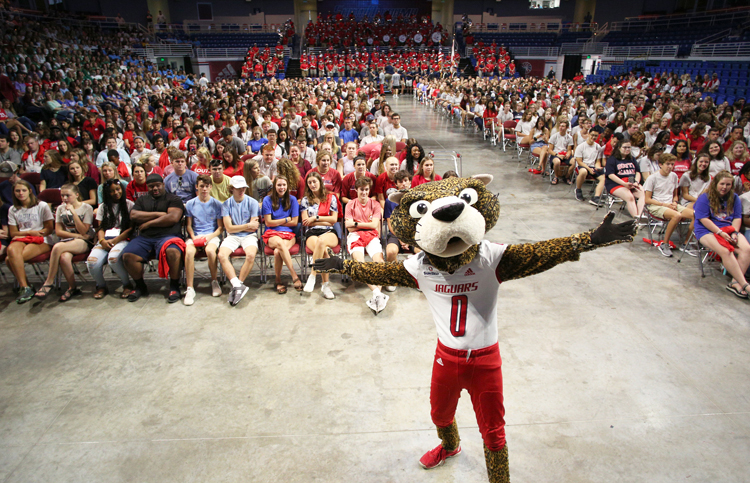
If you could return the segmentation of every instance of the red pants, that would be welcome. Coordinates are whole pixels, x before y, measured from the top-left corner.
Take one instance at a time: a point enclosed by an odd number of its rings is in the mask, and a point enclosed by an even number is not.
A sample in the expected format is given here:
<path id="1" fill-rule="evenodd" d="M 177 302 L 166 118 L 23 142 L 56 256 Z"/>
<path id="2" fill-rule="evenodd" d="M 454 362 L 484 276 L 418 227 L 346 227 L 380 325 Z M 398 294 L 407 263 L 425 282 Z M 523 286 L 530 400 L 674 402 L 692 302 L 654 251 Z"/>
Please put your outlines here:
<path id="1" fill-rule="evenodd" d="M 491 451 L 500 451 L 505 445 L 505 431 L 501 363 L 498 344 L 477 350 L 467 351 L 448 348 L 438 341 L 432 375 L 430 399 L 432 420 L 437 427 L 447 427 L 453 422 L 458 401 L 462 389 L 466 389 L 469 393 L 477 419 L 479 429 L 485 444 Z"/>

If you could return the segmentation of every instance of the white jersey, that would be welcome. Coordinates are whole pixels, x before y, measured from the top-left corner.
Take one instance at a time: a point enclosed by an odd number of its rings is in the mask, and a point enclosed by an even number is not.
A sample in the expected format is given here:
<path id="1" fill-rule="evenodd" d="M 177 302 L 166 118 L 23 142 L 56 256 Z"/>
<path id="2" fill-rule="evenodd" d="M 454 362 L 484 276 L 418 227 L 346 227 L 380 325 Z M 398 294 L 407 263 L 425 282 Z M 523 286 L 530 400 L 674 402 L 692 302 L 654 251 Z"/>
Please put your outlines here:
<path id="1" fill-rule="evenodd" d="M 438 338 L 445 346 L 459 350 L 474 350 L 490 346 L 498 342 L 497 314 L 497 299 L 500 281 L 496 279 L 496 269 L 507 246 L 483 240 L 480 244 L 479 252 L 471 263 L 461 267 L 453 274 L 439 271 L 431 265 L 423 252 L 413 256 L 404 261 L 404 266 L 417 282 L 420 289 L 427 299 L 437 328 Z"/>

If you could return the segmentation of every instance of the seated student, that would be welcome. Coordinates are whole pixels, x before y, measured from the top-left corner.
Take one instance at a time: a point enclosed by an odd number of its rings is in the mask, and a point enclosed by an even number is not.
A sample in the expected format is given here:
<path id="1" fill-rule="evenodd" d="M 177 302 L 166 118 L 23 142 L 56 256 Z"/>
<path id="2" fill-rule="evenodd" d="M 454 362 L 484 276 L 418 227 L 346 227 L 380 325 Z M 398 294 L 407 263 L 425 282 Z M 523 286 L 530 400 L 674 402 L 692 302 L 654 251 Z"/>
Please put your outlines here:
<path id="1" fill-rule="evenodd" d="M 115 150 L 109 150 L 107 154 L 107 162 L 113 164 L 120 178 L 126 181 L 129 181 L 132 175 L 131 172 L 131 167 L 129 163 L 122 162 L 121 160 L 119 151 Z"/>
<path id="2" fill-rule="evenodd" d="M 7 250 L 6 264 L 14 275 L 20 289 L 16 303 L 21 304 L 26 303 L 33 298 L 35 293 L 33 287 L 29 286 L 24 265 L 25 262 L 50 251 L 53 243 L 54 217 L 48 204 L 37 199 L 30 184 L 20 178 L 13 185 L 12 199 L 13 205 L 9 210 L 8 217 L 9 233 L 11 240 Z"/>
<path id="3" fill-rule="evenodd" d="M 244 168 L 244 162 L 240 158 L 236 151 L 229 149 L 225 149 L 222 154 L 222 160 L 224 164 L 224 174 L 230 178 L 238 175 L 242 175 Z"/>
<path id="4" fill-rule="evenodd" d="M 333 158 L 329 152 L 323 149 L 321 149 L 316 158 L 316 165 L 308 174 L 312 172 L 318 172 L 322 176 L 326 191 L 340 197 L 342 190 L 342 179 L 339 172 L 331 167 Z"/>
<path id="5" fill-rule="evenodd" d="M 742 206 L 740 198 L 733 191 L 734 179 L 729 171 L 720 171 L 713 178 L 706 191 L 699 196 L 694 206 L 695 217 L 697 221 L 695 225 L 695 236 L 703 246 L 719 255 L 726 270 L 734 278 L 725 288 L 737 296 L 741 298 L 748 298 L 748 283 L 744 275 L 750 265 L 750 244 L 747 239 L 739 234 L 742 221 Z"/>
<path id="6" fill-rule="evenodd" d="M 102 164 L 100 169 L 101 173 L 100 184 L 97 189 L 97 203 L 100 204 L 103 202 L 103 191 L 105 183 L 110 180 L 114 179 L 118 181 L 121 185 L 124 191 L 127 187 L 127 181 L 120 179 L 120 178 L 115 166 L 112 163 L 106 162 Z"/>
<path id="7" fill-rule="evenodd" d="M 275 152 L 273 146 L 267 145 L 260 150 L 262 154 L 251 159 L 257 162 L 261 173 L 272 181 L 274 180 L 277 174 L 277 159 L 274 154 Z"/>
<path id="8" fill-rule="evenodd" d="M 659 143 L 655 143 L 652 147 L 648 149 L 645 156 L 641 156 L 638 160 L 639 164 L 639 169 L 645 182 L 651 174 L 659 171 L 659 165 L 658 160 L 661 154 L 665 152 L 665 149 L 663 145 Z"/>
<path id="9" fill-rule="evenodd" d="M 395 190 L 395 175 L 399 170 L 400 163 L 398 159 L 394 157 L 389 157 L 384 161 L 385 171 L 380 175 L 379 175 L 375 183 L 374 191 L 377 196 L 377 199 L 381 206 L 381 212 L 384 207 L 385 201 L 392 190 Z"/>
<path id="10" fill-rule="evenodd" d="M 186 293 L 183 301 L 184 305 L 193 305 L 196 293 L 194 287 L 195 256 L 198 250 L 204 250 L 206 255 L 211 278 L 212 296 L 219 297 L 222 292 L 217 279 L 217 252 L 223 227 L 222 203 L 216 199 L 210 196 L 212 185 L 212 178 L 207 175 L 199 175 L 197 179 L 198 196 L 187 202 L 185 207 L 186 213 L 186 229 L 189 237 L 186 241 L 185 259 Z"/>
<path id="11" fill-rule="evenodd" d="M 740 191 L 743 193 L 739 196 L 742 206 L 742 225 L 744 229 L 744 235 L 750 244 L 750 181 L 747 176 L 743 178 L 749 182 L 744 182 L 741 178 Z M 746 164 L 744 167 L 746 172 L 750 175 L 750 164 Z M 741 173 L 742 177 L 746 173 Z"/>
<path id="12" fill-rule="evenodd" d="M 295 236 L 293 229 L 297 226 L 299 217 L 299 205 L 296 197 L 289 193 L 287 179 L 278 175 L 273 182 L 273 187 L 269 195 L 264 198 L 261 211 L 266 229 L 263 235 L 264 242 L 270 249 L 274 250 L 274 264 L 276 291 L 280 294 L 285 294 L 287 290 L 285 285 L 281 283 L 282 262 L 286 265 L 290 272 L 295 290 L 302 291 L 303 287 L 301 282 L 295 271 L 289 249 L 295 245 Z"/>
<path id="13" fill-rule="evenodd" d="M 82 202 L 93 206 L 94 208 L 97 204 L 97 189 L 98 187 L 94 179 L 85 175 L 85 171 L 86 167 L 83 160 L 78 159 L 69 161 L 67 166 L 68 176 L 68 181 L 69 183 L 77 186 L 81 195 Z"/>
<path id="14" fill-rule="evenodd" d="M 260 203 L 270 191 L 272 187 L 272 183 L 269 177 L 262 174 L 258 162 L 253 159 L 248 159 L 244 168 L 244 176 L 248 186 L 247 194 Z"/>
<path id="15" fill-rule="evenodd" d="M 261 149 L 264 145 L 268 143 L 268 139 L 262 137 L 262 132 L 260 126 L 255 126 L 252 131 L 252 138 L 247 143 L 250 154 L 255 155 L 260 154 Z"/>
<path id="16" fill-rule="evenodd" d="M 386 262 L 396 262 L 398 258 L 398 253 L 417 253 L 419 249 L 402 242 L 394 235 L 390 219 L 393 211 L 398 205 L 386 198 L 384 214 L 384 218 L 388 226 L 388 232 L 386 238 Z M 410 176 L 408 172 L 401 170 L 394 177 L 397 190 L 406 190 L 410 188 L 411 184 Z M 383 288 L 388 292 L 392 292 L 396 290 L 396 286 L 387 286 Z"/>
<path id="17" fill-rule="evenodd" d="M 374 262 L 384 262 L 380 240 L 380 233 L 382 212 L 380 203 L 369 197 L 372 183 L 368 177 L 363 177 L 354 182 L 357 190 L 357 198 L 352 200 L 346 205 L 345 214 L 345 226 L 348 232 L 347 239 L 347 249 L 355 261 L 362 262 L 365 258 L 365 250 Z M 366 303 L 369 308 L 378 313 L 386 307 L 389 296 L 381 293 L 381 286 L 367 285 L 372 291 L 372 297 Z M 394 162 L 398 165 L 396 158 L 391 158 Z"/>
<path id="18" fill-rule="evenodd" d="M 597 179 L 597 185 L 595 189 L 595 194 L 589 202 L 589 203 L 598 207 L 601 201 L 601 196 L 604 189 L 605 179 L 603 164 L 602 149 L 595 141 L 596 133 L 588 131 L 584 137 L 585 141 L 581 143 L 576 147 L 574 155 L 576 166 L 578 173 L 576 180 L 576 187 L 575 196 L 578 201 L 585 201 L 582 191 L 583 182 L 587 179 Z"/>
<path id="19" fill-rule="evenodd" d="M 180 269 L 184 247 L 184 242 L 181 237 L 181 221 L 184 211 L 184 205 L 178 196 L 166 192 L 163 178 L 157 174 L 152 174 L 147 177 L 146 183 L 149 189 L 149 193 L 136 199 L 130 215 L 131 223 L 138 226 L 138 236 L 132 239 L 123 252 L 123 260 L 127 271 L 134 281 L 136 289 L 128 295 L 128 301 L 133 302 L 148 294 L 148 288 L 143 279 L 144 265 L 152 258 L 159 258 L 159 275 L 164 278 L 169 277 L 170 283 L 168 302 L 174 303 L 180 300 Z"/>
<path id="20" fill-rule="evenodd" d="M 433 181 L 438 181 L 442 180 L 442 177 L 434 172 L 434 160 L 429 157 L 424 157 L 420 163 L 416 173 L 411 181 L 411 188 Z M 394 175 L 394 181 L 396 180 L 396 176 L 399 172 Z"/>
<path id="21" fill-rule="evenodd" d="M 659 157 L 660 170 L 649 177 L 646 181 L 643 188 L 645 192 L 645 207 L 653 216 L 663 219 L 669 220 L 664 234 L 663 241 L 658 247 L 661 254 L 670 258 L 672 254 L 669 242 L 672 234 L 680 222 L 685 219 L 691 220 L 690 230 L 684 240 L 681 240 L 680 249 L 691 255 L 696 255 L 684 246 L 693 228 L 692 224 L 694 219 L 692 210 L 678 203 L 679 199 L 678 187 L 679 183 L 677 174 L 673 172 L 674 166 L 677 159 L 673 154 L 665 153 Z"/>
<path id="22" fill-rule="evenodd" d="M 231 178 L 225 175 L 223 163 L 219 160 L 213 160 L 210 162 L 212 183 L 210 195 L 222 203 L 231 197 Z"/>
<path id="23" fill-rule="evenodd" d="M 205 146 L 201 146 L 197 151 L 195 155 L 197 161 L 191 165 L 190 170 L 194 172 L 199 175 L 206 175 L 210 176 L 210 163 L 212 159 L 210 151 Z"/>
<path id="24" fill-rule="evenodd" d="M 308 172 L 312 170 L 312 166 L 310 162 L 309 162 L 301 156 L 301 148 L 296 144 L 292 144 L 289 149 L 289 159 L 297 168 L 302 178 L 305 178 Z"/>
<path id="25" fill-rule="evenodd" d="M 63 161 L 62 157 L 59 152 L 53 149 L 51 149 L 44 152 L 44 163 L 41 172 L 40 192 L 49 189 L 59 188 L 67 182 L 67 170 Z"/>
<path id="26" fill-rule="evenodd" d="M 702 153 L 697 156 L 690 169 L 680 180 L 679 185 L 681 199 L 680 203 L 686 207 L 692 209 L 697 198 L 708 186 L 710 179 L 708 172 L 710 161 L 710 156 L 706 153 Z"/>
<path id="27" fill-rule="evenodd" d="M 164 178 L 165 190 L 169 193 L 178 196 L 184 204 L 196 197 L 196 182 L 198 175 L 196 172 L 188 170 L 187 167 L 185 154 L 182 151 L 176 150 L 173 156 L 170 156 L 173 172 L 168 175 Z"/>
<path id="28" fill-rule="evenodd" d="M 356 190 L 354 186 L 357 179 L 364 177 L 370 178 L 374 184 L 377 178 L 367 170 L 366 157 L 363 155 L 358 155 L 354 161 L 354 171 L 343 178 L 342 183 L 341 202 L 344 207 L 351 199 L 355 199 L 357 196 Z"/>
<path id="29" fill-rule="evenodd" d="M 575 169 L 575 163 L 572 162 L 573 154 L 573 140 L 568 130 L 569 125 L 568 121 L 561 121 L 558 125 L 558 131 L 551 135 L 549 142 L 548 151 L 553 167 L 554 173 L 550 184 L 557 184 L 558 178 L 563 178 L 568 185 L 572 184 L 572 176 Z"/>
<path id="30" fill-rule="evenodd" d="M 120 279 L 123 287 L 121 298 L 125 300 L 132 291 L 132 287 L 122 259 L 123 249 L 127 246 L 132 230 L 130 223 L 130 212 L 133 206 L 134 202 L 126 198 L 121 185 L 117 180 L 110 180 L 105 185 L 103 203 L 98 206 L 95 217 L 99 224 L 96 234 L 97 243 L 92 249 L 86 263 L 90 274 L 96 283 L 94 299 L 102 299 L 108 294 L 108 290 L 103 273 L 105 262 L 112 270 Z M 143 171 L 143 167 L 139 165 L 138 169 Z"/>
<path id="31" fill-rule="evenodd" d="M 312 259 L 328 258 L 327 248 L 332 248 L 339 244 L 339 227 L 337 223 L 339 208 L 338 202 L 335 196 L 324 189 L 321 175 L 315 171 L 307 177 L 305 195 L 300 202 L 300 212 L 302 220 L 302 225 L 306 228 L 305 235 L 305 245 L 313 252 Z M 334 295 L 330 288 L 328 273 L 321 274 L 323 284 L 320 291 L 325 299 L 333 299 Z M 316 280 L 316 272 L 312 270 L 305 285 L 303 290 L 308 293 L 313 292 Z M 361 162 L 364 166 L 364 158 Z"/>
<path id="32" fill-rule="evenodd" d="M 81 290 L 76 286 L 75 274 L 72 262 L 72 256 L 88 252 L 93 246 L 94 241 L 93 218 L 93 206 L 81 202 L 80 193 L 77 186 L 70 184 L 64 184 L 61 189 L 62 204 L 57 208 L 56 215 L 55 233 L 59 240 L 53 247 L 50 257 L 48 275 L 40 290 L 34 295 L 41 300 L 45 299 L 51 290 L 58 273 L 58 268 L 61 268 L 69 287 L 60 298 L 59 302 L 66 302 L 71 298 L 82 294 Z"/>
<path id="33" fill-rule="evenodd" d="M 230 182 L 233 195 L 222 204 L 221 212 L 224 228 L 227 234 L 219 248 L 219 261 L 232 286 L 228 299 L 229 304 L 236 307 L 249 290 L 244 281 L 252 270 L 258 246 L 257 230 L 259 226 L 260 207 L 257 201 L 246 194 L 248 186 L 243 176 L 233 176 Z M 241 246 L 245 253 L 245 259 L 238 278 L 232 263 L 230 255 Z"/>
<path id="34" fill-rule="evenodd" d="M 305 182 L 296 165 L 289 158 L 282 158 L 277 161 L 277 176 L 284 176 L 288 181 L 288 189 L 291 195 L 295 196 L 299 200 L 304 197 L 305 189 Z"/>
<path id="35" fill-rule="evenodd" d="M 357 156 L 358 146 L 355 141 L 350 141 L 345 144 L 345 155 L 338 160 L 337 166 L 337 170 L 342 178 L 354 171 L 354 160 Z"/>
<path id="36" fill-rule="evenodd" d="M 443 179 L 453 178 L 457 178 L 459 177 L 457 173 L 456 172 L 452 170 L 447 170 L 442 176 Z"/>
<path id="37" fill-rule="evenodd" d="M 609 193 L 625 201 L 628 211 L 633 218 L 639 218 L 643 211 L 645 200 L 645 195 L 643 188 L 640 184 L 641 180 L 638 166 L 635 160 L 630 155 L 631 146 L 629 141 L 624 141 L 619 144 L 614 152 L 614 155 L 608 158 L 605 167 L 606 171 L 605 188 Z"/>
<path id="38" fill-rule="evenodd" d="M 126 198 L 132 202 L 139 197 L 148 193 L 148 189 L 146 185 L 146 171 L 143 165 L 139 162 L 134 164 L 132 168 L 133 178 L 127 185 L 125 190 Z"/>

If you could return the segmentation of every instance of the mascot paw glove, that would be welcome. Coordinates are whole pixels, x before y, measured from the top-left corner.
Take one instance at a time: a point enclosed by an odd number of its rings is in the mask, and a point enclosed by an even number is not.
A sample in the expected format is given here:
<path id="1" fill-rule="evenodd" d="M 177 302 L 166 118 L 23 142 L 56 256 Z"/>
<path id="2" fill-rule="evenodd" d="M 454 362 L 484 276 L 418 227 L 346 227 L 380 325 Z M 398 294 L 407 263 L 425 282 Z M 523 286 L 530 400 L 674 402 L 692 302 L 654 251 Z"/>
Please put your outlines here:
<path id="1" fill-rule="evenodd" d="M 340 258 L 334 255 L 333 251 L 328 247 L 328 253 L 330 258 L 316 259 L 313 265 L 313 270 L 319 273 L 340 272 L 343 268 L 343 260 Z"/>
<path id="2" fill-rule="evenodd" d="M 636 232 L 635 220 L 613 225 L 612 223 L 615 213 L 611 211 L 605 217 L 603 221 L 591 234 L 591 241 L 593 245 L 604 245 L 614 243 L 631 242 Z"/>

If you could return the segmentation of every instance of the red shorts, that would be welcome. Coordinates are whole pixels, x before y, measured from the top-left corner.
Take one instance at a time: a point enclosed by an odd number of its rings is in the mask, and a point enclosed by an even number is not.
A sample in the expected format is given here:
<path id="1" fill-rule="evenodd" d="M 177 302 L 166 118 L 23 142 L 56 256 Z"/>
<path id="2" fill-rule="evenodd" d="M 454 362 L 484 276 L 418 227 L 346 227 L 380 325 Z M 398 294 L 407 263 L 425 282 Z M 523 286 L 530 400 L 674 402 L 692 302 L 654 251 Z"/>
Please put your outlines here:
<path id="1" fill-rule="evenodd" d="M 274 237 L 278 237 L 285 240 L 290 240 L 295 238 L 294 232 L 279 231 L 268 229 L 262 235 L 263 242 L 267 244 L 270 238 Z"/>
<path id="2" fill-rule="evenodd" d="M 627 188 L 621 185 L 617 185 L 610 190 L 610 194 L 614 194 L 614 191 L 620 188 L 623 188 L 627 190 Z"/>
<path id="3" fill-rule="evenodd" d="M 504 415 L 501 361 L 498 344 L 477 350 L 467 351 L 452 349 L 447 347 L 438 341 L 432 375 L 430 398 L 432 420 L 437 427 L 447 427 L 453 422 L 458 401 L 462 389 L 466 389 L 470 396 L 484 443 L 492 451 L 500 451 L 505 445 Z"/>

